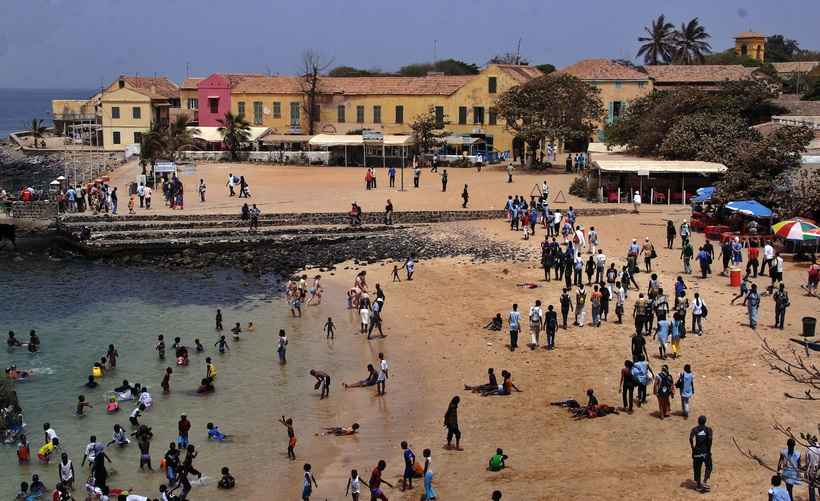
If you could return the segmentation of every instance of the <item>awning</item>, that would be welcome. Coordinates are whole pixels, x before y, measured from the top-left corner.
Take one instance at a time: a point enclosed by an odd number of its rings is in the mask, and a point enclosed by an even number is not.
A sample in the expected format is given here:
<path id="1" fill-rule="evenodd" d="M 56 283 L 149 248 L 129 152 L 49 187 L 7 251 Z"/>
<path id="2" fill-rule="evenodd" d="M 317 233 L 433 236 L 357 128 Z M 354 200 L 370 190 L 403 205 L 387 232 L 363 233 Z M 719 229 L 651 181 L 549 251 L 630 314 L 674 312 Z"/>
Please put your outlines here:
<path id="1" fill-rule="evenodd" d="M 450 135 L 443 138 L 444 142 L 450 145 L 472 145 L 478 143 L 486 143 L 486 141 L 479 138 L 467 137 L 454 135 Z"/>
<path id="2" fill-rule="evenodd" d="M 359 146 L 364 145 L 362 135 L 345 135 L 319 134 L 312 137 L 309 141 L 309 145 L 318 147 L 341 146 Z M 413 136 L 405 135 L 385 135 L 383 143 L 386 146 L 405 146 L 414 144 Z"/>
<path id="3" fill-rule="evenodd" d="M 725 205 L 725 208 L 734 211 L 739 212 L 743 214 L 756 216 L 757 217 L 770 218 L 772 215 L 772 211 L 768 208 L 756 201 L 752 200 L 748 201 L 733 201 Z"/>
<path id="4" fill-rule="evenodd" d="M 272 144 L 290 143 L 297 142 L 307 142 L 315 136 L 310 135 L 290 134 L 269 134 L 261 138 L 261 143 Z"/>
<path id="5" fill-rule="evenodd" d="M 697 189 L 697 196 L 693 197 L 690 201 L 696 202 L 709 201 L 716 192 L 717 191 L 715 187 L 705 187 Z"/>
<path id="6" fill-rule="evenodd" d="M 690 174 L 694 175 L 704 173 L 722 173 L 726 171 L 727 167 L 721 164 L 708 162 L 696 161 L 667 161 L 645 160 L 594 160 L 592 163 L 593 168 L 597 168 L 604 172 L 635 173 L 636 175 L 640 171 L 648 172 L 648 174 L 677 173 Z"/>
<path id="7" fill-rule="evenodd" d="M 209 142 L 222 142 L 223 138 L 217 127 L 189 127 L 188 130 L 198 129 L 199 133 L 195 135 L 195 138 Z M 249 131 L 250 135 L 247 141 L 251 142 L 257 141 L 261 137 L 268 133 L 270 129 L 266 127 L 250 127 Z"/>

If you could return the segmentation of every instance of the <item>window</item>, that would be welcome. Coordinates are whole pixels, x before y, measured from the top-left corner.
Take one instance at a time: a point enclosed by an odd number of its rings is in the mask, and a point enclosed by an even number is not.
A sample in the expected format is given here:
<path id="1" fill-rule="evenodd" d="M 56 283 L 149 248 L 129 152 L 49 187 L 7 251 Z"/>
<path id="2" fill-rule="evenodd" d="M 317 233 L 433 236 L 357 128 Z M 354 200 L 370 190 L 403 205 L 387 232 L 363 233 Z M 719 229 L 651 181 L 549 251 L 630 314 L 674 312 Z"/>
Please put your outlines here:
<path id="1" fill-rule="evenodd" d="M 484 111 L 485 111 L 484 107 L 473 107 L 473 124 L 483 124 L 484 122 Z"/>
<path id="2" fill-rule="evenodd" d="M 444 121 L 444 107 L 442 106 L 436 106 L 435 109 L 435 115 L 436 121 L 440 123 Z"/>
<path id="3" fill-rule="evenodd" d="M 188 106 L 188 109 L 198 109 L 198 98 L 188 98 L 187 102 Z"/>
<path id="4" fill-rule="evenodd" d="M 645 82 L 638 82 L 638 89 L 645 89 Z"/>
<path id="5" fill-rule="evenodd" d="M 300 125 L 300 102 L 290 102 L 290 125 Z"/>
<path id="6" fill-rule="evenodd" d="M 139 107 L 133 107 L 132 110 L 132 115 L 133 119 L 141 119 L 141 108 Z"/>
<path id="7" fill-rule="evenodd" d="M 396 106 L 395 109 L 395 123 L 403 123 L 403 115 L 404 109 L 403 111 L 403 106 Z"/>
<path id="8" fill-rule="evenodd" d="M 263 119 L 262 102 L 253 102 L 254 118 L 254 125 L 262 125 Z"/>
<path id="9" fill-rule="evenodd" d="M 125 87 L 125 83 L 124 80 L 119 80 L 118 83 L 118 88 L 122 89 L 123 88 Z"/>
<path id="10" fill-rule="evenodd" d="M 615 89 L 618 90 L 622 89 L 622 82 L 615 82 Z"/>
<path id="11" fill-rule="evenodd" d="M 342 123 L 346 122 L 345 121 L 345 105 L 341 104 L 342 105 L 337 105 L 337 122 Z"/>
<path id="12" fill-rule="evenodd" d="M 466 124 L 467 120 L 467 107 L 465 106 L 461 106 L 459 107 L 458 118 L 458 123 L 461 124 Z"/>
<path id="13" fill-rule="evenodd" d="M 208 98 L 210 111 L 211 114 L 217 114 L 218 112 L 218 108 L 219 98 Z"/>
<path id="14" fill-rule="evenodd" d="M 497 93 L 497 77 L 489 77 L 488 80 L 488 92 L 491 93 Z"/>
<path id="15" fill-rule="evenodd" d="M 238 109 L 238 115 L 243 116 L 245 116 L 246 112 L 245 106 L 245 102 L 241 101 L 237 103 Z"/>
<path id="16" fill-rule="evenodd" d="M 626 111 L 626 101 L 613 101 L 609 103 L 609 110 L 608 115 L 607 122 L 610 123 L 619 118 L 624 116 Z"/>
<path id="17" fill-rule="evenodd" d="M 118 107 L 112 107 L 111 111 L 111 115 L 112 119 L 119 119 L 120 117 L 120 108 Z"/>
<path id="18" fill-rule="evenodd" d="M 598 86 L 597 82 L 590 82 L 590 86 L 592 87 L 596 87 Z"/>
<path id="19" fill-rule="evenodd" d="M 120 132 L 118 131 L 114 131 L 112 134 L 113 138 L 112 139 L 113 144 L 121 144 L 121 139 Z"/>
<path id="20" fill-rule="evenodd" d="M 373 122 L 376 123 L 381 123 L 381 106 L 374 106 L 373 109 Z"/>
<path id="21" fill-rule="evenodd" d="M 364 123 L 364 106 L 357 106 L 356 108 L 357 112 L 357 116 L 356 119 L 357 123 Z"/>
<path id="22" fill-rule="evenodd" d="M 141 143 L 142 133 L 140 132 L 134 132 L 134 142 L 135 144 L 139 144 Z"/>
<path id="23" fill-rule="evenodd" d="M 491 125 L 496 125 L 497 123 L 497 114 L 492 112 L 489 112 L 488 117 L 488 124 Z"/>
<path id="24" fill-rule="evenodd" d="M 281 118 L 281 102 L 273 102 L 273 117 L 276 118 Z"/>

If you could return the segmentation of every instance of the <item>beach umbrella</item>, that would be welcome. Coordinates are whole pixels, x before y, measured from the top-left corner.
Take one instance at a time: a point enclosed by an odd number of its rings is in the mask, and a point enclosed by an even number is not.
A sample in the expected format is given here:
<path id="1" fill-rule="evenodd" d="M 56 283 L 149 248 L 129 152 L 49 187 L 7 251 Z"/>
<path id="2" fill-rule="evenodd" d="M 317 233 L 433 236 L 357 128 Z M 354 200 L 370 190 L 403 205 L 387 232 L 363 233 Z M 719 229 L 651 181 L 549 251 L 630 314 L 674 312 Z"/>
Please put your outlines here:
<path id="1" fill-rule="evenodd" d="M 812 235 L 816 238 L 820 238 L 820 228 L 813 228 L 808 230 L 807 229 L 804 233 L 808 235 Z"/>
<path id="2" fill-rule="evenodd" d="M 818 235 L 808 234 L 807 230 L 818 229 L 818 226 L 806 222 L 792 219 L 779 222 L 772 226 L 772 230 L 774 234 L 790 241 L 796 241 L 815 240 L 819 238 Z"/>

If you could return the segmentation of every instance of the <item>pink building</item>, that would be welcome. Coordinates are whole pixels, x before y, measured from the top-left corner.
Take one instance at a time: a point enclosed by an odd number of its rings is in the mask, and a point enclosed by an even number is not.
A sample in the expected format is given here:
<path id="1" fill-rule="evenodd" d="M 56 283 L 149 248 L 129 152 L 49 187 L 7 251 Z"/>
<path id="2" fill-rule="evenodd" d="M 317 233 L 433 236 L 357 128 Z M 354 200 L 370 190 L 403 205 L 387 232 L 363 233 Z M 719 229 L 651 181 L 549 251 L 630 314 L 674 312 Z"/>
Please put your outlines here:
<path id="1" fill-rule="evenodd" d="M 216 121 L 222 118 L 227 112 L 231 111 L 231 92 L 234 87 L 247 78 L 265 76 L 258 74 L 237 74 L 215 73 L 198 83 L 199 121 L 199 126 L 204 127 L 218 127 L 220 124 Z"/>

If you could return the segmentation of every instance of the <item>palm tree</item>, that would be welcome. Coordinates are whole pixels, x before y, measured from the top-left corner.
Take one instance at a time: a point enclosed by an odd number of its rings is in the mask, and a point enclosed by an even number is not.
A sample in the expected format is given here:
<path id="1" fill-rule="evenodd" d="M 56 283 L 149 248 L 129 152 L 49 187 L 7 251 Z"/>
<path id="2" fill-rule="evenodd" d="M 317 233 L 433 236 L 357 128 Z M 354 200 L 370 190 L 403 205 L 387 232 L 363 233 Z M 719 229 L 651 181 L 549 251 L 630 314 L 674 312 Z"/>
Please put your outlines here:
<path id="1" fill-rule="evenodd" d="M 244 117 L 244 115 L 235 115 L 228 111 L 222 119 L 216 119 L 220 126 L 216 129 L 222 136 L 224 141 L 229 147 L 231 154 L 231 161 L 237 160 L 237 151 L 241 143 L 247 140 L 250 136 L 250 123 Z"/>
<path id="2" fill-rule="evenodd" d="M 696 64 L 703 64 L 705 61 L 705 55 L 711 53 L 711 48 L 709 44 L 703 40 L 711 37 L 699 23 L 697 17 L 686 24 L 682 24 L 681 29 L 674 32 L 673 36 L 675 44 L 675 52 L 673 57 L 673 61 L 679 64 L 691 65 Z"/>
<path id="3" fill-rule="evenodd" d="M 177 115 L 175 120 L 167 127 L 167 142 L 170 155 L 175 161 L 179 151 L 187 149 L 196 149 L 197 141 L 196 137 L 201 131 L 197 128 L 190 128 L 190 122 L 187 115 Z"/>
<path id="4" fill-rule="evenodd" d="M 26 124 L 25 127 L 30 136 L 34 137 L 34 147 L 37 148 L 39 147 L 38 143 L 38 139 L 41 139 L 46 132 L 47 132 L 48 128 L 42 125 L 43 119 L 32 119 L 31 125 Z"/>
<path id="5" fill-rule="evenodd" d="M 140 142 L 140 164 L 142 167 L 142 174 L 147 176 L 147 171 L 146 167 L 150 164 L 152 171 L 155 163 L 159 160 L 168 158 L 170 149 L 168 137 L 164 126 L 159 124 L 153 124 L 149 131 L 142 134 Z"/>
<path id="6" fill-rule="evenodd" d="M 640 47 L 637 56 L 643 55 L 645 64 L 656 65 L 660 62 L 667 63 L 671 62 L 672 56 L 674 52 L 674 47 L 672 38 L 674 25 L 665 21 L 665 15 L 661 14 L 657 20 L 653 20 L 651 29 L 646 27 L 644 28 L 650 37 L 639 37 L 638 42 L 648 42 Z"/>

